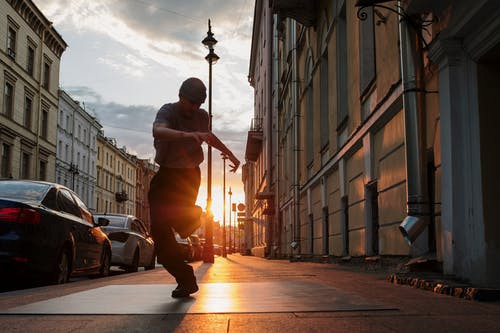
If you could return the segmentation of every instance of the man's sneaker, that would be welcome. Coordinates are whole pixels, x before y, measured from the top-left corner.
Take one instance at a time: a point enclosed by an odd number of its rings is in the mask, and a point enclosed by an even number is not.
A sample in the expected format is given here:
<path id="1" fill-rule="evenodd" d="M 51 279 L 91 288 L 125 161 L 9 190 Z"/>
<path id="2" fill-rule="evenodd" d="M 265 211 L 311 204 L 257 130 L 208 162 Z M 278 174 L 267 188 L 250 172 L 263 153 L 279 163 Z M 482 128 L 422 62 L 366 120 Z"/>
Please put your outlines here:
<path id="1" fill-rule="evenodd" d="M 173 290 L 171 294 L 172 297 L 175 298 L 189 297 L 190 295 L 191 294 L 196 292 L 199 290 L 198 286 L 195 281 L 194 283 L 190 284 L 179 284 L 176 289 Z"/>

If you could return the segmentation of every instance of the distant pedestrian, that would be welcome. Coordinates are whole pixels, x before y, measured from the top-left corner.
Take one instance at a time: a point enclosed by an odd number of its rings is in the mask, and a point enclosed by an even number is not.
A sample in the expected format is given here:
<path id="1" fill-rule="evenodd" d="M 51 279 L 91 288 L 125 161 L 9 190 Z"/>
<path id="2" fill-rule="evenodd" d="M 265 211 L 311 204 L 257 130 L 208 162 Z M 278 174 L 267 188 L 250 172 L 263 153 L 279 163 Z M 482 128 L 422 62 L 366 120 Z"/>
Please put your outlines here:
<path id="1" fill-rule="evenodd" d="M 179 223 L 192 224 L 192 215 L 197 197 L 201 179 L 199 166 L 204 158 L 201 146 L 204 142 L 219 150 L 231 160 L 230 171 L 235 172 L 238 168 L 240 162 L 234 155 L 214 134 L 209 131 L 209 115 L 205 110 L 200 108 L 206 98 L 206 87 L 200 79 L 194 78 L 189 78 L 182 83 L 179 92 L 179 98 L 177 102 L 163 105 L 157 113 L 153 126 L 154 145 L 156 152 L 155 161 L 160 167 L 158 172 L 152 179 L 148 196 L 150 207 L 152 233 L 159 262 L 168 272 L 174 276 L 178 284 L 177 288 L 172 292 L 172 297 L 186 297 L 199 290 L 192 267 L 184 262 L 181 249 L 176 241 L 172 227 Z M 168 207 L 173 207 L 177 212 L 185 210 L 185 214 L 171 214 Z"/>

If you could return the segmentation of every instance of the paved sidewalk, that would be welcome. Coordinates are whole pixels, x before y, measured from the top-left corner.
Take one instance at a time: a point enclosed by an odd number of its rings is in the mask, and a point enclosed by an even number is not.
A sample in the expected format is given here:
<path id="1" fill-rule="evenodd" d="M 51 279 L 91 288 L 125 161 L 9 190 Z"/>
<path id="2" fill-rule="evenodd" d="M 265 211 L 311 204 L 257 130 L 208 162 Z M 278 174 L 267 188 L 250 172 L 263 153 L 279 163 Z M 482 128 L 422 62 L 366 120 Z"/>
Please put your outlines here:
<path id="1" fill-rule="evenodd" d="M 347 270 L 337 265 L 279 260 L 269 260 L 230 254 L 227 258 L 217 257 L 212 265 L 199 262 L 193 264 L 202 290 L 192 298 L 185 300 L 171 300 L 168 289 L 175 287 L 173 279 L 161 268 L 152 271 L 116 276 L 107 280 L 101 279 L 71 283 L 53 292 L 55 286 L 0 294 L 0 332 L 65 332 L 69 331 L 104 332 L 347 332 L 500 332 L 500 305 L 476 302 L 433 293 L 405 286 L 394 285 L 386 281 L 387 274 L 358 272 Z M 159 307 L 151 307 L 150 315 L 140 306 L 124 312 L 116 311 L 120 304 L 152 304 L 159 301 Z M 30 315 L 6 315 L 7 310 L 23 306 L 32 308 Z M 45 316 L 42 310 L 58 305 L 60 310 Z M 90 311 L 86 310 L 77 315 L 71 308 L 82 310 L 85 298 Z M 111 304 L 109 291 L 121 296 Z M 35 304 L 45 304 L 38 310 L 32 310 Z M 62 308 L 70 314 L 63 315 Z"/>

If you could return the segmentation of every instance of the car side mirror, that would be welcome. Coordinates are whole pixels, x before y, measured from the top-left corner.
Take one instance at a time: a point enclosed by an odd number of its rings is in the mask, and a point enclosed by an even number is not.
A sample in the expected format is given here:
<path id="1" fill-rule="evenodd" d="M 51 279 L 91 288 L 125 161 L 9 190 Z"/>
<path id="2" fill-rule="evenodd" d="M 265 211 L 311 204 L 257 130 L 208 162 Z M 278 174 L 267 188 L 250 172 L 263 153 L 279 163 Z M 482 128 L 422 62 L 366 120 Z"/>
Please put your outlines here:
<path id="1" fill-rule="evenodd" d="M 108 226 L 110 222 L 109 219 L 103 217 L 99 217 L 97 221 L 97 226 Z"/>

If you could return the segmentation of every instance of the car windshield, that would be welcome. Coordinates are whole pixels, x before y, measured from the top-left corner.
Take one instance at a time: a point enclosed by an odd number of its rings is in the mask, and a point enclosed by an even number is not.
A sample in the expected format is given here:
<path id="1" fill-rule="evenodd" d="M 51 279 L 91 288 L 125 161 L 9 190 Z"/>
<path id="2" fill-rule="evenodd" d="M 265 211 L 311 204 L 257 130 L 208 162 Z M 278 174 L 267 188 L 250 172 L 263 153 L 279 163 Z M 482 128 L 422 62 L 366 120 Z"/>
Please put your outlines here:
<path id="1" fill-rule="evenodd" d="M 38 183 L 31 182 L 15 181 L 0 181 L 0 197 L 17 200 L 34 201 L 38 201 L 38 202 L 42 200 L 50 185 Z"/>
<path id="2" fill-rule="evenodd" d="M 97 221 L 98 218 L 101 217 L 108 219 L 110 224 L 104 228 L 126 228 L 126 226 L 127 218 L 125 217 L 116 216 L 108 215 L 95 215 L 94 218 Z"/>

